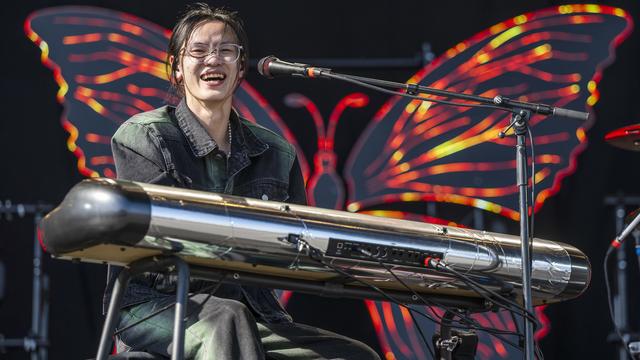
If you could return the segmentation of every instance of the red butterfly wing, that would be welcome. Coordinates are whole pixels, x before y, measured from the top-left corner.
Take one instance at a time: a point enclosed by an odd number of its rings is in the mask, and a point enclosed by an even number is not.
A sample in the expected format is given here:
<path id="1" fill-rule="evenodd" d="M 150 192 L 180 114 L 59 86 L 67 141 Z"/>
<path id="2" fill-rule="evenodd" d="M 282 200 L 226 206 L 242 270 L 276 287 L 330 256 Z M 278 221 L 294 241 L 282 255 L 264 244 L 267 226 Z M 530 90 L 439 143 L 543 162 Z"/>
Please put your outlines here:
<path id="1" fill-rule="evenodd" d="M 508 124 L 509 114 L 485 109 L 448 106 L 395 97 L 382 108 L 360 138 L 346 165 L 345 176 L 349 185 L 349 210 L 356 211 L 364 207 L 387 202 L 418 201 L 439 201 L 473 206 L 518 219 L 515 174 L 514 140 L 511 136 L 499 141 L 497 134 Z M 597 85 L 601 69 L 612 59 L 612 50 L 630 31 L 631 19 L 623 10 L 604 6 L 582 5 L 568 5 L 522 15 L 494 26 L 451 49 L 411 78 L 408 82 L 452 91 L 470 93 L 491 97 L 499 94 L 511 98 L 580 110 L 588 110 L 598 99 Z M 536 145 L 536 169 L 537 207 L 559 189 L 561 179 L 575 167 L 575 157 L 585 145 L 585 131 L 591 124 L 563 118 L 534 115 L 529 123 Z"/>
<path id="2" fill-rule="evenodd" d="M 68 148 L 76 155 L 80 172 L 86 176 L 116 176 L 110 146 L 110 138 L 120 124 L 134 114 L 156 108 L 166 104 L 175 104 L 179 101 L 170 91 L 165 68 L 166 50 L 171 32 L 153 23 L 129 14 L 106 9 L 90 7 L 67 6 L 44 9 L 32 13 L 25 23 L 25 31 L 30 39 L 41 48 L 43 63 L 54 71 L 54 77 L 59 86 L 58 101 L 64 105 L 63 125 L 70 135 L 67 142 Z M 239 88 L 234 98 L 240 114 L 282 135 L 295 144 L 295 140 L 279 117 L 253 88 L 245 82 Z M 307 162 L 299 151 L 301 166 L 308 174 Z"/>
<path id="3" fill-rule="evenodd" d="M 170 34 L 166 29 L 131 15 L 103 9 L 87 7 L 59 7 L 37 11 L 31 14 L 25 23 L 25 30 L 29 38 L 41 48 L 43 63 L 54 71 L 54 77 L 60 88 L 57 95 L 58 101 L 64 105 L 63 125 L 70 135 L 67 142 L 68 148 L 76 155 L 80 172 L 86 176 L 115 176 L 110 147 L 110 138 L 120 124 L 132 115 L 158 107 L 171 99 L 167 92 L 168 86 L 164 69 L 165 48 Z"/>
<path id="4" fill-rule="evenodd" d="M 394 97 L 382 108 L 361 136 L 345 166 L 345 177 L 349 186 L 349 210 L 355 211 L 389 202 L 439 201 L 473 206 L 518 219 L 515 179 L 515 160 L 514 139 L 497 140 L 497 133 L 508 124 L 509 115 L 488 110 L 446 106 Z M 455 47 L 423 69 L 408 81 L 431 87 L 492 97 L 498 94 L 516 99 L 587 111 L 598 99 L 597 85 L 602 68 L 612 59 L 614 46 L 619 44 L 631 30 L 631 19 L 623 10 L 603 6 L 573 5 L 544 10 L 519 16 L 494 26 Z M 536 209 L 549 196 L 559 190 L 561 179 L 575 168 L 575 157 L 585 145 L 585 132 L 591 124 L 565 119 L 534 116 L 530 123 L 536 146 Z M 390 358 L 405 359 L 423 359 L 426 350 L 407 311 L 390 303 L 366 301 L 384 353 Z M 481 359 L 522 357 L 520 353 L 502 341 L 480 331 L 478 354 Z M 514 321 L 504 311 L 496 314 L 475 314 L 475 318 L 482 326 L 515 331 Z M 537 314 L 544 325 L 536 335 L 542 337 L 550 328 L 540 307 Z M 428 335 L 435 330 L 433 324 L 419 317 L 418 322 Z M 436 316 L 439 309 L 426 309 L 421 310 Z"/>

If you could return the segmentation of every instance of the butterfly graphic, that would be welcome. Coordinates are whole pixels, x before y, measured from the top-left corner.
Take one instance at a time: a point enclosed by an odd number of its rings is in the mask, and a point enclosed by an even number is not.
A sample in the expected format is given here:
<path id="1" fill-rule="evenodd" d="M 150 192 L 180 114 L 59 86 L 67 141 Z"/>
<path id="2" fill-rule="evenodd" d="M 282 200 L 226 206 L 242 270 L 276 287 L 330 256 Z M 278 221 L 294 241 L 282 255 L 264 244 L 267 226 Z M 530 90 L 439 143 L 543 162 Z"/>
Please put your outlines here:
<path id="1" fill-rule="evenodd" d="M 497 134 L 509 124 L 509 114 L 492 110 L 443 105 L 428 101 L 439 97 L 425 96 L 423 101 L 394 96 L 381 107 L 350 152 L 342 176 L 336 171 L 337 156 L 332 145 L 338 121 L 344 109 L 369 106 L 367 95 L 360 93 L 349 94 L 340 101 L 329 115 L 326 130 L 323 114 L 308 97 L 293 93 L 284 98 L 287 106 L 306 110 L 314 122 L 318 135 L 318 149 L 311 166 L 299 150 L 299 160 L 307 183 L 310 205 L 435 222 L 442 220 L 404 212 L 384 210 L 384 204 L 420 202 L 450 203 L 479 208 L 515 220 L 519 219 L 517 189 L 515 185 L 515 139 L 511 136 L 500 139 Z M 178 100 L 169 90 L 165 66 L 166 50 L 171 31 L 133 15 L 102 8 L 68 6 L 43 9 L 32 13 L 25 21 L 25 33 L 41 50 L 42 63 L 51 69 L 59 88 L 56 99 L 64 106 L 62 125 L 69 134 L 66 147 L 76 156 L 79 171 L 86 176 L 116 177 L 110 149 L 110 138 L 120 124 L 131 116 Z M 545 103 L 557 107 L 588 111 L 599 99 L 598 85 L 603 68 L 612 61 L 614 50 L 632 30 L 632 20 L 624 10 L 607 6 L 582 4 L 558 6 L 520 15 L 495 25 L 456 45 L 412 76 L 408 82 L 445 90 L 492 97 L 499 95 L 523 101 Z M 536 173 L 531 175 L 537 190 L 533 211 L 539 210 L 547 198 L 559 191 L 563 178 L 575 171 L 577 155 L 586 147 L 586 133 L 593 121 L 582 123 L 573 120 L 533 115 L 529 123 L 535 146 Z M 426 357 L 426 347 L 419 339 L 407 309 L 385 302 L 365 301 L 386 359 L 420 359 Z M 268 102 L 245 80 L 234 95 L 234 106 L 242 116 L 280 134 L 298 148 L 295 137 Z M 482 334 L 477 354 L 483 359 L 519 356 L 507 343 Z M 481 325 L 516 331 L 518 324 L 506 312 L 473 315 Z M 422 319 L 417 324 L 429 330 L 434 328 Z M 440 309 L 421 308 L 437 317 Z M 541 338 L 550 328 L 545 327 L 536 334 Z M 544 319 L 543 308 L 537 308 L 538 318 Z"/>

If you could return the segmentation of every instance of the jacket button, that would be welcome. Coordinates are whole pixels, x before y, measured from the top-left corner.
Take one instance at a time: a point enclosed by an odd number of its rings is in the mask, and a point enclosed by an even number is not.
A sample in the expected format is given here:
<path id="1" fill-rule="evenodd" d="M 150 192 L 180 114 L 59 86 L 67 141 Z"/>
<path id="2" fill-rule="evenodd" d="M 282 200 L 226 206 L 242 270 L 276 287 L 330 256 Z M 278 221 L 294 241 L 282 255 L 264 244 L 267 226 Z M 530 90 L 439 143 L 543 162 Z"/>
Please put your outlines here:
<path id="1" fill-rule="evenodd" d="M 266 201 L 267 200 L 270 198 L 265 194 L 263 194 L 261 198 L 261 199 Z"/>

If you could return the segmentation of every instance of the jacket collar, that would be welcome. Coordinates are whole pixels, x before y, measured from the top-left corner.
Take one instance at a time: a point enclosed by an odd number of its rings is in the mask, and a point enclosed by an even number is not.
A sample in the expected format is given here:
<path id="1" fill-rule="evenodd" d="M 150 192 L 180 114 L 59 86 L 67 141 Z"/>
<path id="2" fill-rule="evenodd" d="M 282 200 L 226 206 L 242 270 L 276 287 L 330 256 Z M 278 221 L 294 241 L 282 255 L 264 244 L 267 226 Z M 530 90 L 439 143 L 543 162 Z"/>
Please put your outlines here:
<path id="1" fill-rule="evenodd" d="M 216 143 L 210 136 L 204 127 L 193 113 L 188 107 L 185 100 L 183 98 L 176 108 L 175 113 L 179 127 L 184 134 L 195 157 L 204 157 L 219 146 Z M 231 110 L 230 117 L 232 137 L 231 150 L 232 156 L 236 154 L 240 155 L 244 154 L 248 156 L 256 156 L 263 153 L 269 146 L 256 136 L 253 132 L 243 121 L 239 116 L 235 109 Z"/>

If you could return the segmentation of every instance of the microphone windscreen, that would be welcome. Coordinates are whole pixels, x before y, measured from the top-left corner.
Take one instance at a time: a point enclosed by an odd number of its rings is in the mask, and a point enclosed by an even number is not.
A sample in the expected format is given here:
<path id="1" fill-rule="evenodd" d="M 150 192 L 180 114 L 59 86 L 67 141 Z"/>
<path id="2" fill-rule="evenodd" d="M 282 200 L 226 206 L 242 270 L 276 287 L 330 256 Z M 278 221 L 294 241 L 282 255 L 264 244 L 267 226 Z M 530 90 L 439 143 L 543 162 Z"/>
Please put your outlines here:
<path id="1" fill-rule="evenodd" d="M 271 73 L 270 75 L 269 67 L 270 63 L 274 61 L 274 60 L 278 60 L 275 56 L 271 55 L 269 55 L 259 60 L 257 67 L 257 69 L 260 75 L 267 77 L 272 78 Z"/>
<path id="2" fill-rule="evenodd" d="M 554 111 L 554 115 L 578 120 L 585 121 L 589 120 L 589 113 L 578 111 L 561 108 L 555 108 Z"/>

